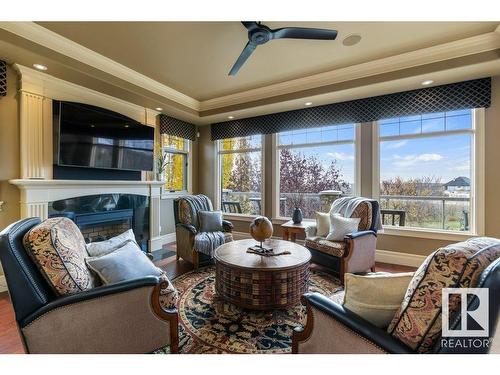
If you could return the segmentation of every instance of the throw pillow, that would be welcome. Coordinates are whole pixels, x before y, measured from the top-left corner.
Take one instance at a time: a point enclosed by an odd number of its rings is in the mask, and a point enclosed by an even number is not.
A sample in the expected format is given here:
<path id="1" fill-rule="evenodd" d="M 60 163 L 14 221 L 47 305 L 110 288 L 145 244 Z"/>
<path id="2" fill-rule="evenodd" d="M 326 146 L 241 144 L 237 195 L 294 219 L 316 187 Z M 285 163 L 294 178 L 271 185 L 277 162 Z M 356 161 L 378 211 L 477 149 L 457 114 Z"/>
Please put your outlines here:
<path id="1" fill-rule="evenodd" d="M 61 217 L 47 219 L 27 232 L 23 239 L 26 250 L 57 295 L 67 295 L 93 288 L 96 284 L 93 276 L 88 269 L 85 263 L 87 253 L 84 239 L 79 229 L 73 221 L 68 218 Z"/>
<path id="2" fill-rule="evenodd" d="M 97 257 L 105 255 L 110 253 L 120 247 L 126 242 L 130 240 L 135 241 L 135 236 L 132 229 L 130 229 L 125 232 L 119 235 L 104 241 L 95 242 L 87 244 L 87 251 L 90 257 Z"/>
<path id="3" fill-rule="evenodd" d="M 442 288 L 471 288 L 476 287 L 481 274 L 487 266 L 500 257 L 500 240 L 486 237 L 471 238 L 466 241 L 446 246 L 437 250 L 426 258 L 424 262 L 415 273 L 407 290 L 399 309 L 395 315 L 387 330 L 391 335 L 415 351 L 421 353 L 430 352 L 441 336 Z M 456 298 L 450 298 L 449 312 L 451 316 L 460 312 L 460 300 Z"/>
<path id="4" fill-rule="evenodd" d="M 316 212 L 316 235 L 322 237 L 326 237 L 330 231 L 330 215 L 331 214 L 327 213 Z"/>
<path id="5" fill-rule="evenodd" d="M 373 273 L 365 275 L 357 275 L 349 273 L 345 273 L 345 290 L 343 303 L 344 307 L 352 311 L 374 325 L 381 328 L 387 328 L 399 307 L 404 297 L 409 284 L 413 276 L 413 272 L 392 274 L 388 273 Z"/>
<path id="6" fill-rule="evenodd" d="M 326 238 L 327 240 L 332 241 L 343 241 L 345 236 L 350 233 L 357 232 L 359 223 L 361 218 L 345 218 L 339 215 L 333 214 L 330 217 L 331 224 L 330 231 Z"/>
<path id="7" fill-rule="evenodd" d="M 222 216 L 222 211 L 198 211 L 198 215 L 200 230 L 200 232 L 212 232 L 223 231 Z"/>
<path id="8" fill-rule="evenodd" d="M 162 270 L 155 266 L 143 251 L 142 252 L 135 242 L 129 240 L 116 250 L 106 255 L 99 257 L 90 257 L 85 260 L 89 268 L 96 273 L 104 284 L 111 284 L 127 280 L 130 280 L 152 275 L 159 276 L 162 274 Z"/>

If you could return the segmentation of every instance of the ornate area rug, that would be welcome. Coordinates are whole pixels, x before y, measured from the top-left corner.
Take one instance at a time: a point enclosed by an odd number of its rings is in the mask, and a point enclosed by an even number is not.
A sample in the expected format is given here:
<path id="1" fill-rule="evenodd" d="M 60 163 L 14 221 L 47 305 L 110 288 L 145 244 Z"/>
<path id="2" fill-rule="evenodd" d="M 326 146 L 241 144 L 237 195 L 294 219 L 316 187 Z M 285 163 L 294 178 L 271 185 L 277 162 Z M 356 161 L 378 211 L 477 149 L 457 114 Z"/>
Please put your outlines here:
<path id="1" fill-rule="evenodd" d="M 211 266 L 187 273 L 173 280 L 173 283 L 180 293 L 179 312 L 180 332 L 180 353 L 290 353 L 291 349 L 293 328 L 305 323 L 305 308 L 301 305 L 285 310 L 278 310 L 262 312 L 242 309 L 232 304 L 223 301 L 215 297 L 214 289 L 215 285 L 215 268 Z M 309 284 L 309 290 L 319 292 L 326 295 L 330 295 L 341 289 L 338 279 L 329 274 L 312 269 Z"/>

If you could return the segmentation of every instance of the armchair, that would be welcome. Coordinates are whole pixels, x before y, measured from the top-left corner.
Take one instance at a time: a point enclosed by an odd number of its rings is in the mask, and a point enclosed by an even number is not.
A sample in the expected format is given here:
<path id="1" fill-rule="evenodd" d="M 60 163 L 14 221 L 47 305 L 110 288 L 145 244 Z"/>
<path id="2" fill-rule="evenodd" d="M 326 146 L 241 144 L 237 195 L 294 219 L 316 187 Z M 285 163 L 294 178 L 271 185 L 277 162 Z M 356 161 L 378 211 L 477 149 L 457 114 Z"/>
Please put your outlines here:
<path id="1" fill-rule="evenodd" d="M 0 256 L 15 313 L 16 321 L 26 353 L 147 353 L 169 345 L 172 353 L 178 352 L 178 318 L 176 309 L 166 310 L 160 304 L 159 294 L 166 282 L 154 276 L 97 287 L 75 294 L 59 297 L 54 292 L 26 251 L 23 244 L 23 237 L 31 228 L 40 223 L 39 218 L 28 218 L 12 224 L 0 233 Z"/>
<path id="2" fill-rule="evenodd" d="M 312 353 L 349 354 L 364 354 L 387 353 L 399 354 L 422 353 L 462 354 L 475 353 L 485 354 L 489 352 L 500 353 L 498 321 L 500 309 L 500 241 L 486 238 L 478 238 L 443 248 L 430 255 L 416 272 L 406 292 L 405 297 L 387 329 L 379 328 L 333 300 L 318 293 L 308 293 L 302 296 L 302 302 L 306 307 L 307 320 L 305 326 L 296 328 L 293 334 L 292 345 L 292 352 L 302 354 Z M 490 343 L 486 345 L 451 345 L 442 343 L 441 326 L 441 289 L 450 287 L 488 288 L 489 299 L 488 324 L 488 337 L 464 337 L 466 341 L 477 339 L 482 343 L 486 340 Z M 450 298 L 450 329 L 454 330 L 462 325 L 460 301 L 454 304 Z M 475 296 L 467 300 L 467 311 L 475 311 L 482 302 Z M 448 265 L 446 273 L 439 266 Z"/>
<path id="3" fill-rule="evenodd" d="M 306 229 L 306 236 L 305 245 L 310 251 L 312 255 L 312 261 L 334 270 L 338 272 L 341 283 L 344 284 L 344 274 L 347 272 L 353 273 L 358 272 L 373 271 L 375 264 L 375 255 L 377 235 L 377 227 L 380 216 L 379 202 L 371 199 L 364 199 L 354 210 L 350 217 L 361 219 L 358 227 L 358 231 L 347 235 L 343 241 L 329 241 L 324 238 L 316 236 L 316 226 L 312 225 Z"/>
<path id="4" fill-rule="evenodd" d="M 196 195 L 194 196 L 184 196 L 174 200 L 174 216 L 176 228 L 177 259 L 181 258 L 193 264 L 194 268 L 197 269 L 201 263 L 211 260 L 214 250 L 220 245 L 233 240 L 232 232 L 233 226 L 231 222 L 223 220 L 223 227 L 221 232 L 204 233 L 199 231 L 198 211 L 213 211 L 213 207 L 209 198 L 204 195 Z M 201 244 L 204 241 L 209 241 L 209 252 L 200 252 Z"/>

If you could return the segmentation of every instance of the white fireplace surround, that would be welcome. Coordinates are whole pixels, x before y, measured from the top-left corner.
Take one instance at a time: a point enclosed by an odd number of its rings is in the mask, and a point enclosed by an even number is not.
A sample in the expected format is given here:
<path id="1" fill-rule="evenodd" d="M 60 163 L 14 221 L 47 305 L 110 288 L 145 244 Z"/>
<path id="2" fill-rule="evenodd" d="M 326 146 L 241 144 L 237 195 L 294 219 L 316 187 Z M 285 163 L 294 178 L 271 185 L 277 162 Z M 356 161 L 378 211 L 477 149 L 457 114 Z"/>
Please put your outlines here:
<path id="1" fill-rule="evenodd" d="M 150 198 L 150 236 L 149 247 L 150 251 L 156 250 L 161 248 L 162 244 L 160 221 L 160 211 L 161 189 L 163 182 L 153 181 L 77 180 L 57 180 L 15 179 L 8 181 L 12 184 L 17 186 L 20 190 L 20 198 L 21 218 L 34 217 L 40 217 L 42 220 L 48 218 L 48 211 L 49 203 L 54 201 L 91 195 L 110 194 L 132 194 L 146 196 Z"/>

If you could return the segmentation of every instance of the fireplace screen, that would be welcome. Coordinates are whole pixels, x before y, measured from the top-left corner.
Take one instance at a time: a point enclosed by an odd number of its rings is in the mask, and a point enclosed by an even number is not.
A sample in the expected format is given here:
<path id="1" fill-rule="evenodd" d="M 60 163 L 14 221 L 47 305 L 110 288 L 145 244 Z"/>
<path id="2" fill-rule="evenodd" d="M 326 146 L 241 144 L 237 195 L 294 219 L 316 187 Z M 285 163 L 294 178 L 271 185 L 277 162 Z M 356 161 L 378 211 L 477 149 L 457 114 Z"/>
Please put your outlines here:
<path id="1" fill-rule="evenodd" d="M 129 194 L 103 194 L 89 196 L 79 197 L 56 201 L 49 203 L 49 217 L 56 217 L 61 216 L 70 218 L 78 225 L 87 243 L 105 240 L 122 233 L 129 229 L 133 229 L 137 242 L 143 251 L 147 251 L 148 247 L 149 233 L 149 198 L 145 196 Z"/>

